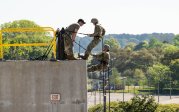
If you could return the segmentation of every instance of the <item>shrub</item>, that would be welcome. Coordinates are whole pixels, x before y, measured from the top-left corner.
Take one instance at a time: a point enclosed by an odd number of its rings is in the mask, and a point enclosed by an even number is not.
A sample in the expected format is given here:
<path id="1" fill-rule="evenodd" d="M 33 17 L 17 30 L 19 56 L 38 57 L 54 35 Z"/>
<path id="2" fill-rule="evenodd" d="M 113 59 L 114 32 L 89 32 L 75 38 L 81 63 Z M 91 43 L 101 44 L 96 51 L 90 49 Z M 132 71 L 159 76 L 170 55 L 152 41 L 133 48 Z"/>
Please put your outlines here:
<path id="1" fill-rule="evenodd" d="M 179 112 L 179 104 L 167 104 L 165 105 L 159 105 L 159 106 L 156 111 L 157 112 Z"/>
<path id="2" fill-rule="evenodd" d="M 146 96 L 138 97 L 140 96 L 135 96 L 135 97 L 130 100 L 132 101 L 126 102 L 112 102 L 110 108 L 111 106 L 111 112 L 155 112 L 156 108 L 157 110 L 158 105 L 155 101 L 153 97 L 151 96 Z M 103 112 L 103 105 L 96 105 L 96 106 L 89 108 L 89 112 Z M 107 108 L 107 112 L 109 112 L 108 110 Z M 108 108 L 108 105 L 107 106 Z"/>
<path id="3" fill-rule="evenodd" d="M 110 109 L 111 111 L 110 112 L 179 112 L 179 104 L 173 104 L 159 105 L 157 104 L 152 96 L 143 96 L 141 97 L 137 96 L 133 98 L 132 97 L 131 101 L 127 102 L 111 102 Z M 103 112 L 103 106 L 102 104 L 98 104 L 98 105 L 91 107 L 88 112 Z M 108 110 L 109 105 L 107 105 L 107 112 L 109 112 Z"/>

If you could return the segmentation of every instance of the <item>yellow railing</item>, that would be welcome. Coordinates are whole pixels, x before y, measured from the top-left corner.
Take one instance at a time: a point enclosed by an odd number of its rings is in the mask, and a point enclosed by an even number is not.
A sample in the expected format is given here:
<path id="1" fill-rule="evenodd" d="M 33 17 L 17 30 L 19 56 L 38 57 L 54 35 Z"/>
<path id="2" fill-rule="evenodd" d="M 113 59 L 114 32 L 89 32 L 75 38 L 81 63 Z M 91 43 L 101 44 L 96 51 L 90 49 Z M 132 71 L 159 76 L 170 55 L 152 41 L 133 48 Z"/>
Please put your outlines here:
<path id="1" fill-rule="evenodd" d="M 8 28 L 0 30 L 0 59 L 3 59 L 3 47 L 12 46 L 50 46 L 48 45 L 53 44 L 53 49 L 52 47 L 53 51 L 55 57 L 56 55 L 56 45 L 55 34 L 55 30 L 53 28 L 49 27 L 40 27 L 36 28 Z M 3 40 L 3 36 L 2 34 L 6 32 L 52 32 L 53 34 L 53 40 L 51 42 L 45 43 L 30 43 L 14 44 L 3 44 L 2 38 Z"/>

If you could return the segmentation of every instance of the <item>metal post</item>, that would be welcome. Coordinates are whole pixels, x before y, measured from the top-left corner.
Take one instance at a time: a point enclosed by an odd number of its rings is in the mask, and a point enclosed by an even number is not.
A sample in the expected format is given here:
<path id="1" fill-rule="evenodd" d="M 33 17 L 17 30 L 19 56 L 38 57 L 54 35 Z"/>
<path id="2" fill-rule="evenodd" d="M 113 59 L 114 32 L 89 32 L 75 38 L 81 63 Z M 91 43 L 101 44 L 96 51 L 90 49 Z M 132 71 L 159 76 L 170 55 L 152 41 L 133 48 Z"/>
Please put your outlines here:
<path id="1" fill-rule="evenodd" d="M 106 83 L 106 75 L 104 71 L 104 67 L 102 70 L 103 74 L 103 112 L 106 112 L 106 87 L 105 89 Z M 102 37 L 102 52 L 103 50 L 104 44 L 103 39 Z M 104 59 L 104 54 L 103 57 Z"/>
<path id="2" fill-rule="evenodd" d="M 121 77 L 121 80 L 123 80 L 123 103 L 124 101 L 124 93 L 125 85 L 125 81 L 126 77 Z"/>
<path id="3" fill-rule="evenodd" d="M 148 78 L 148 82 L 149 92 L 150 95 L 150 78 Z"/>
<path id="4" fill-rule="evenodd" d="M 124 77 L 123 80 L 123 103 L 124 101 L 124 87 L 125 89 L 124 84 Z"/>
<path id="5" fill-rule="evenodd" d="M 98 86 L 99 84 L 98 88 L 99 96 L 99 102 L 101 105 L 101 98 L 100 85 L 100 81 L 98 81 Z"/>
<path id="6" fill-rule="evenodd" d="M 105 79 L 104 69 L 102 73 L 103 75 L 103 112 L 106 112 L 106 94 L 105 85 L 106 85 L 105 82 L 106 77 Z"/>
<path id="7" fill-rule="evenodd" d="M 108 66 L 108 80 L 109 92 L 109 112 L 110 112 L 110 83 L 109 70 L 110 70 Z"/>
<path id="8" fill-rule="evenodd" d="M 96 89 L 95 87 L 94 98 L 94 105 L 96 105 Z"/>
<path id="9" fill-rule="evenodd" d="M 101 105 L 101 92 L 99 90 L 99 99 Z"/>
<path id="10" fill-rule="evenodd" d="M 135 95 L 135 84 L 134 86 L 134 97 Z"/>
<path id="11" fill-rule="evenodd" d="M 80 39 L 79 41 L 79 56 L 80 54 Z"/>
<path id="12" fill-rule="evenodd" d="M 171 87 L 172 89 L 171 84 L 171 72 L 170 75 L 170 100 L 171 98 Z"/>
<path id="13" fill-rule="evenodd" d="M 106 90 L 105 85 L 106 87 L 106 80 L 105 82 L 106 79 L 104 71 L 103 73 L 103 102 L 104 108 L 104 112 L 106 112 Z"/>
<path id="14" fill-rule="evenodd" d="M 93 92 L 93 87 L 92 83 L 93 83 L 91 79 L 91 97 Z"/>
<path id="15" fill-rule="evenodd" d="M 126 77 L 121 78 L 123 79 L 123 103 L 124 101 L 124 95 L 125 85 L 125 81 Z"/>
<path id="16" fill-rule="evenodd" d="M 159 82 L 158 80 L 158 103 L 159 101 L 159 93 L 160 91 L 159 90 L 159 85 L 160 87 Z"/>

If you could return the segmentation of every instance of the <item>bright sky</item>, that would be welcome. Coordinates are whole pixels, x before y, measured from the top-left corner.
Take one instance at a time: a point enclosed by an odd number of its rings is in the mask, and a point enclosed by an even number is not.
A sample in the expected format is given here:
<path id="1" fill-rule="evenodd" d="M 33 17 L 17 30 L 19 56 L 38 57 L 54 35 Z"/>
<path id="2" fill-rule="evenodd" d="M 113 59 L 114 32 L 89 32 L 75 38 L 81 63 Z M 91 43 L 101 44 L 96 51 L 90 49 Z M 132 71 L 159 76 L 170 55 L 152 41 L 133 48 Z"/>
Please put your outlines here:
<path id="1" fill-rule="evenodd" d="M 0 0 L 0 24 L 16 20 L 25 19 L 31 20 L 42 26 L 48 26 L 52 27 L 56 29 L 57 27 L 61 28 L 62 26 L 66 27 L 72 23 L 77 22 L 78 18 L 82 18 L 88 23 L 80 28 L 79 32 L 88 33 L 93 32 L 94 28 L 90 21 L 92 17 L 98 18 L 100 23 L 106 30 L 108 34 L 114 33 L 118 34 L 125 33 L 136 34 L 157 32 L 158 33 L 172 33 L 179 34 L 179 0 Z"/>

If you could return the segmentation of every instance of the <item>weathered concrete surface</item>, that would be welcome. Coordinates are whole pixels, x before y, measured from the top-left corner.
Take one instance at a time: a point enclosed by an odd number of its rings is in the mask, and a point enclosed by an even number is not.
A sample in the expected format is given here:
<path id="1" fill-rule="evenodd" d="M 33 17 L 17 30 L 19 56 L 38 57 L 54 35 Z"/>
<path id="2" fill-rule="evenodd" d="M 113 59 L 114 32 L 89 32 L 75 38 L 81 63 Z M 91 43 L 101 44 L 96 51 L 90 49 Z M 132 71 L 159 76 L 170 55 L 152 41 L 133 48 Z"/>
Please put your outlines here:
<path id="1" fill-rule="evenodd" d="M 62 61 L 58 62 L 40 61 L 20 61 L 0 62 L 0 112 L 87 112 L 87 101 L 86 72 L 86 61 L 80 60 L 75 61 Z M 50 100 L 50 94 L 60 94 L 61 98 L 59 102 L 53 104 Z"/>

